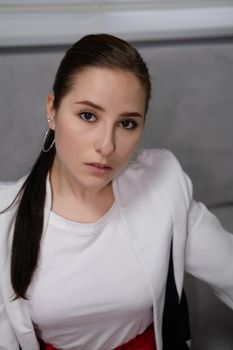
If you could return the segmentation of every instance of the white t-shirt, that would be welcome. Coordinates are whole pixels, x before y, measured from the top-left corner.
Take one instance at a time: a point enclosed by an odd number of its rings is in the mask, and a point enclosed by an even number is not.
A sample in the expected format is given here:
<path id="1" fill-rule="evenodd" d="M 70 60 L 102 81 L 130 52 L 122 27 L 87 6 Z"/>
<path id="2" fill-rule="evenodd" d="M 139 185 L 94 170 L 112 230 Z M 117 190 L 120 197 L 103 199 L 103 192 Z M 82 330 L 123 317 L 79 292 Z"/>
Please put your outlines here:
<path id="1" fill-rule="evenodd" d="M 134 254 L 128 245 L 127 236 L 121 223 L 119 211 L 115 202 L 105 215 L 96 222 L 87 224 L 70 221 L 51 212 L 48 227 L 42 242 L 42 247 L 38 266 L 28 291 L 30 314 L 36 329 L 38 337 L 60 349 L 67 350 L 109 350 L 127 342 L 138 334 L 142 333 L 153 320 L 152 303 L 152 297 L 145 283 Z"/>

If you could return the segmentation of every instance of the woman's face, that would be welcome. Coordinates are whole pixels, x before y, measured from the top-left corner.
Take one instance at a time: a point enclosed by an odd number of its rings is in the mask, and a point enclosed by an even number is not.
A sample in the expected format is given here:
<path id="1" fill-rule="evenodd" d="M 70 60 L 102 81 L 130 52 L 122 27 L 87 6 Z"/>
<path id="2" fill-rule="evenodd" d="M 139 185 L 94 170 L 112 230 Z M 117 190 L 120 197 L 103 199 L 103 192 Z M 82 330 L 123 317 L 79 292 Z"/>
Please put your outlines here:
<path id="1" fill-rule="evenodd" d="M 145 92 L 139 80 L 133 73 L 105 68 L 87 68 L 76 76 L 70 92 L 62 100 L 56 112 L 53 107 L 53 96 L 49 95 L 47 101 L 47 111 L 51 118 L 50 127 L 55 130 L 56 161 L 59 171 L 59 175 L 67 177 L 83 188 L 90 189 L 100 189 L 107 185 L 126 165 L 132 156 L 140 140 L 144 124 Z"/>

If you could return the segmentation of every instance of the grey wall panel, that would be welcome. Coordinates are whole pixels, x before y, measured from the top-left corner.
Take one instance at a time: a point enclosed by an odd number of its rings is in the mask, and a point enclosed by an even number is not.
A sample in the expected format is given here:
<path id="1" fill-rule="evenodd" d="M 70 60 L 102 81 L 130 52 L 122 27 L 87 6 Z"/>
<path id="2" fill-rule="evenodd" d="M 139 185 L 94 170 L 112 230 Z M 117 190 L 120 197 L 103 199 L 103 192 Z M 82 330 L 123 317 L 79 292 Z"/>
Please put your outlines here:
<path id="1" fill-rule="evenodd" d="M 233 139 L 232 135 L 233 119 L 232 115 L 233 105 L 232 93 L 233 89 L 233 43 L 222 44 L 184 45 L 180 44 L 155 48 L 150 47 L 143 50 L 151 70 L 154 89 L 152 102 L 145 134 L 145 146 L 151 146 L 168 147 L 177 155 L 186 170 L 193 180 L 196 198 L 212 203 L 233 198 L 233 193 L 228 189 L 233 187 Z"/>
<path id="2" fill-rule="evenodd" d="M 61 56 L 61 52 L 31 51 L 28 52 L 24 50 L 22 52 L 13 50 L 14 51 L 7 51 L 0 52 L 0 116 L 0 138 L 1 142 L 0 157 L 1 162 L 0 177 L 1 180 L 11 180 L 16 179 L 24 174 L 29 170 L 33 162 L 41 147 L 44 132 L 46 129 L 46 116 L 45 101 L 47 93 L 50 91 L 56 69 Z"/>
<path id="3" fill-rule="evenodd" d="M 233 119 L 232 115 L 233 105 L 233 40 L 228 41 L 159 43 L 138 44 L 139 49 L 150 67 L 153 85 L 153 93 L 142 145 L 148 147 L 163 147 L 172 149 L 193 181 L 195 197 L 207 203 L 213 203 L 233 199 Z M 0 138 L 1 142 L 0 153 L 0 180 L 11 180 L 16 179 L 28 171 L 35 157 L 40 150 L 44 133 L 46 129 L 45 98 L 51 87 L 55 71 L 64 51 L 64 47 L 58 48 L 0 50 Z M 233 348 L 233 313 L 215 298 L 213 291 L 203 283 L 187 276 L 186 283 L 190 306 L 193 337 L 193 350 L 229 350 Z M 232 209 L 216 211 L 226 229 L 233 231 Z"/>

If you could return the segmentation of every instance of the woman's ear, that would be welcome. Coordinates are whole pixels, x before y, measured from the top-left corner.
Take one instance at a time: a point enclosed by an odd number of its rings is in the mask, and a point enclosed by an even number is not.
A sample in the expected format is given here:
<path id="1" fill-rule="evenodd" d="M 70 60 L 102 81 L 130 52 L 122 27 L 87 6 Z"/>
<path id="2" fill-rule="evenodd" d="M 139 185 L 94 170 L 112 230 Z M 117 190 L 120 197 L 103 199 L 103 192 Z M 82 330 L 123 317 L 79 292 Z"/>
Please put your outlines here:
<path id="1" fill-rule="evenodd" d="M 47 96 L 46 103 L 47 117 L 48 127 L 53 130 L 55 130 L 55 117 L 54 100 L 54 95 L 52 94 L 50 94 Z"/>

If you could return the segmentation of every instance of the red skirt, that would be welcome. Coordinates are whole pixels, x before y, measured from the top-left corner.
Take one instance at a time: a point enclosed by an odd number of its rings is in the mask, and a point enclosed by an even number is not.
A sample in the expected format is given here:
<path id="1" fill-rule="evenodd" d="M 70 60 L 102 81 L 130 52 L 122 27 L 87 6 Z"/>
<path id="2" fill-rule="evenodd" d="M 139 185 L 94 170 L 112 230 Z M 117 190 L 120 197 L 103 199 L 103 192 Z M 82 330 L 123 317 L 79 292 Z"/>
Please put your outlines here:
<path id="1" fill-rule="evenodd" d="M 114 350 L 156 350 L 155 337 L 154 333 L 153 322 L 142 334 L 138 335 L 134 338 L 128 342 L 115 348 Z M 43 350 L 59 350 L 50 345 L 51 344 L 46 344 L 40 348 Z"/>

